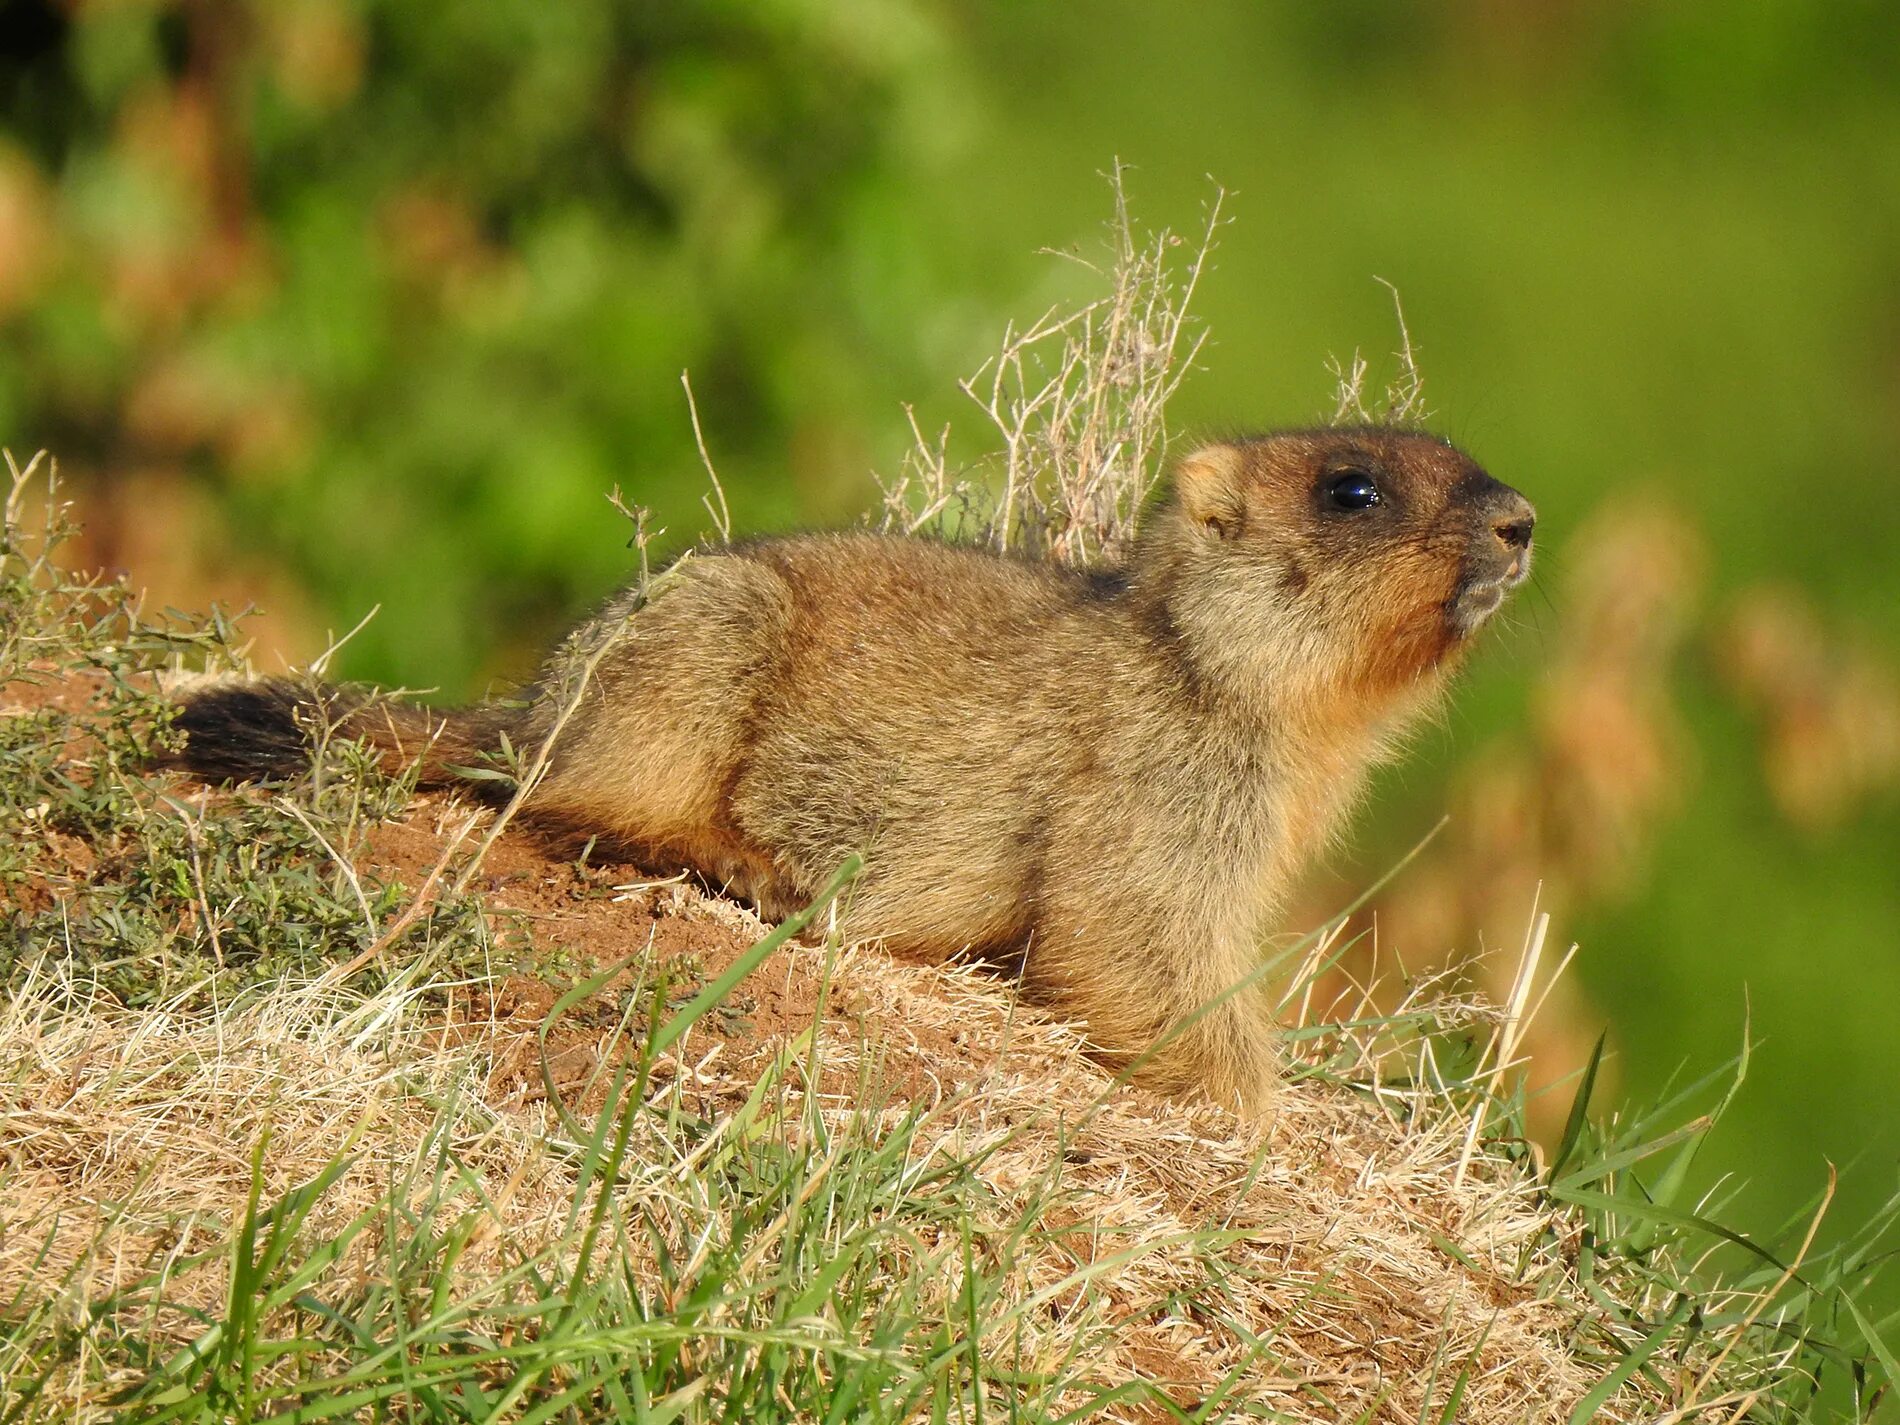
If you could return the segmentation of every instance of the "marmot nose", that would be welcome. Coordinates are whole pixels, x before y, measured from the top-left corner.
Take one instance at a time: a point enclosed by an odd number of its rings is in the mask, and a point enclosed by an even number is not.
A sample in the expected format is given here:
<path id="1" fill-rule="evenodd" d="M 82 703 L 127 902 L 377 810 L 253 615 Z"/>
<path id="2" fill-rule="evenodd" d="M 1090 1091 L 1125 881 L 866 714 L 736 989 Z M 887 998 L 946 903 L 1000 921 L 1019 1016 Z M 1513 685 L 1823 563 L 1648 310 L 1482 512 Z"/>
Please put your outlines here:
<path id="1" fill-rule="evenodd" d="M 1494 508 L 1491 516 L 1492 530 L 1501 543 L 1512 551 L 1521 551 L 1530 547 L 1535 523 L 1535 511 L 1528 501 L 1514 491 L 1506 491 Z"/>

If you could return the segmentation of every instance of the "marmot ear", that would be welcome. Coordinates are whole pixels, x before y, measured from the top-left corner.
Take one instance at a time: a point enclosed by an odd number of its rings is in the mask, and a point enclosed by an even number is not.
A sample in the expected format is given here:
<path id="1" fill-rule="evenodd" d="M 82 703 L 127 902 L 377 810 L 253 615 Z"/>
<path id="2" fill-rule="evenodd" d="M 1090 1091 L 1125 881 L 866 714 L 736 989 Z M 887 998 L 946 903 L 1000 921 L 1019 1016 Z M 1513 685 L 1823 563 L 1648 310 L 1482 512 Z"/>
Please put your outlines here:
<path id="1" fill-rule="evenodd" d="M 1241 451 L 1230 445 L 1212 445 L 1197 450 L 1185 457 L 1177 468 L 1176 485 L 1180 507 L 1191 524 L 1222 539 L 1231 539 L 1241 531 L 1244 513 L 1244 463 Z"/>

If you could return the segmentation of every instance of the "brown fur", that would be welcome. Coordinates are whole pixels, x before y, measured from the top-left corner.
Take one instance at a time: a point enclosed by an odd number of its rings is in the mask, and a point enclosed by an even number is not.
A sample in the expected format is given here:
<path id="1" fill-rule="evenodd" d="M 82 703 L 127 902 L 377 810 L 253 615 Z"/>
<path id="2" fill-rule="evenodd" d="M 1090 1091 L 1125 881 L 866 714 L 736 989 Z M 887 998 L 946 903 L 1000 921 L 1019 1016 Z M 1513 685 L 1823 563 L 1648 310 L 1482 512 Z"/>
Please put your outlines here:
<path id="1" fill-rule="evenodd" d="M 1420 433 L 1365 429 L 1290 433 L 1211 446 L 1187 458 L 1123 568 L 1087 573 L 962 548 L 868 534 L 800 536 L 693 555 L 662 576 L 647 602 L 624 595 L 576 633 L 524 706 L 453 714 L 372 710 L 349 728 L 411 756 L 419 735 L 445 735 L 429 765 L 445 776 L 504 730 L 518 749 L 539 746 L 560 712 L 556 690 L 588 653 L 606 648 L 528 806 L 533 814 L 609 836 L 737 889 L 776 916 L 810 898 L 851 852 L 867 856 L 845 912 L 845 933 L 919 956 L 977 954 L 1018 963 L 1028 992 L 1079 1020 L 1110 1062 L 1127 1062 L 1258 968 L 1258 943 L 1296 873 L 1333 836 L 1372 764 L 1431 699 L 1473 631 L 1528 566 L 1531 508 L 1448 444 Z M 1197 1088 L 1248 1111 L 1265 1106 L 1276 1078 L 1268 996 L 1251 985 L 1175 1035 L 1140 1071 L 1146 1081 L 1169 1092 Z M 1328 508 L 1325 491 L 1342 470 L 1375 478 L 1382 503 L 1359 513 Z M 229 774 L 215 744 L 230 717 L 194 716 L 183 713 L 197 765 Z"/>

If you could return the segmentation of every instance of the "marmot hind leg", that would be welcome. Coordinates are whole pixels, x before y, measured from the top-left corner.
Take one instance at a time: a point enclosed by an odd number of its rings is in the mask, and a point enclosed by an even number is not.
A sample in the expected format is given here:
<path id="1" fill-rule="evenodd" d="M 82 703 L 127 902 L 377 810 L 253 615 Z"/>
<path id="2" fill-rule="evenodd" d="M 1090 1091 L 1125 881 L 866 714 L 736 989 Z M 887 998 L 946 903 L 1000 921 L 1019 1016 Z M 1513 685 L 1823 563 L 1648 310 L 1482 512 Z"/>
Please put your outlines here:
<path id="1" fill-rule="evenodd" d="M 706 876 L 762 897 L 773 889 L 774 849 L 754 844 L 732 821 L 731 793 L 756 741 L 757 710 L 785 656 L 791 594 L 779 573 L 737 554 L 694 557 L 661 577 L 642 606 L 610 605 L 542 678 L 543 693 L 526 734 L 537 741 L 553 735 L 562 713 L 559 689 L 572 685 L 576 659 L 599 653 L 586 684 L 568 695 L 580 700 L 554 742 L 546 773 L 528 801 L 528 811 L 678 858 Z"/>

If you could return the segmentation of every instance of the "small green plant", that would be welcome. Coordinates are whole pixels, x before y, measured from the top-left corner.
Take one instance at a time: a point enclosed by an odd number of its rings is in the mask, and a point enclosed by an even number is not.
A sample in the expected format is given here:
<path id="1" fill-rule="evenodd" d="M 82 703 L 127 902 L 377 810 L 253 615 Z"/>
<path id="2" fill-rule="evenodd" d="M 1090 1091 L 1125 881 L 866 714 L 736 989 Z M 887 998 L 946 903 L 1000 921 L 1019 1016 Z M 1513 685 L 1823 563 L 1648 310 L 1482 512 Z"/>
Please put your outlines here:
<path id="1" fill-rule="evenodd" d="M 184 986 L 220 984 L 224 991 L 297 973 L 316 974 L 376 943 L 411 901 L 406 887 L 361 868 L 369 832 L 404 811 L 414 791 L 409 777 L 384 771 L 360 744 L 314 727 L 312 770 L 293 785 L 223 794 L 183 785 L 158 767 L 175 743 L 169 689 L 188 676 L 237 671 L 242 665 L 239 620 L 219 610 L 199 619 L 170 611 L 150 616 L 122 581 L 73 574 L 60 563 L 59 549 L 77 530 L 50 461 L 41 456 L 21 467 L 9 454 L 4 533 L 0 533 L 0 688 L 9 706 L 0 721 L 0 889 L 7 899 L 0 927 L 0 982 L 11 982 L 36 959 L 53 952 L 129 1005 L 171 1001 Z M 496 953 L 478 904 L 437 896 L 411 932 L 432 954 L 475 961 Z"/>

